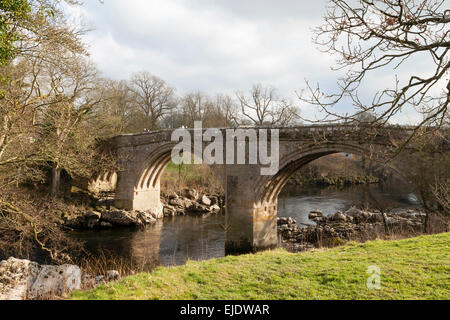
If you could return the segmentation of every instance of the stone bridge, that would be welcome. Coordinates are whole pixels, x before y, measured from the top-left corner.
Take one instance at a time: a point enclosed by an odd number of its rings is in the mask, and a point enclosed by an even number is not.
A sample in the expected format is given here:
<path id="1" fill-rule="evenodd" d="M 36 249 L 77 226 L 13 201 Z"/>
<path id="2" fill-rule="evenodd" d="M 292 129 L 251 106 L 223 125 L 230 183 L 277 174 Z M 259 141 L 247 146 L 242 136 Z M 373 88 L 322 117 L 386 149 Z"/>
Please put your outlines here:
<path id="1" fill-rule="evenodd" d="M 269 175 L 261 175 L 261 168 L 265 167 L 258 159 L 258 164 L 249 164 L 255 150 L 248 146 L 248 137 L 241 135 L 235 138 L 236 143 L 233 156 L 236 160 L 237 148 L 244 144 L 246 164 L 214 164 L 210 167 L 224 187 L 226 198 L 226 254 L 252 252 L 272 248 L 277 245 L 277 213 L 278 195 L 292 174 L 301 167 L 318 158 L 335 153 L 347 153 L 363 155 L 375 161 L 381 160 L 391 147 L 409 135 L 408 129 L 398 127 L 375 129 L 345 125 L 333 126 L 308 126 L 284 128 L 244 128 L 243 130 L 256 130 L 259 137 L 261 130 L 268 132 L 267 144 L 269 149 L 276 145 L 270 134 L 272 129 L 277 129 L 279 136 L 279 169 Z M 165 168 L 171 160 L 172 149 L 180 142 L 171 140 L 174 130 L 165 130 L 157 132 L 117 136 L 111 140 L 119 159 L 119 173 L 102 177 L 106 179 L 117 178 L 115 206 L 119 208 L 129 210 L 162 210 L 160 199 L 160 179 Z M 206 129 L 199 130 L 189 129 L 193 141 L 196 137 L 195 132 L 203 134 Z M 234 131 L 234 129 L 216 129 L 224 135 Z M 201 150 L 195 149 L 192 143 L 192 153 L 201 157 Z M 233 150 L 223 146 L 224 157 Z M 211 142 L 202 141 L 202 145 L 205 149 Z"/>

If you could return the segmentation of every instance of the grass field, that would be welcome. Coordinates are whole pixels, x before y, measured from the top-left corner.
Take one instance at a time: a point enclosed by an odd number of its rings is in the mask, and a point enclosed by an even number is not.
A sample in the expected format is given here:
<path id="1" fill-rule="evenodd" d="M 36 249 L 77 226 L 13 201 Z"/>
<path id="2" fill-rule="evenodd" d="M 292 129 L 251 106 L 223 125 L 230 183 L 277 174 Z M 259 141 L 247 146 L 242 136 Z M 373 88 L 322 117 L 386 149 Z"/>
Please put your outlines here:
<path id="1" fill-rule="evenodd" d="M 211 194 L 220 193 L 222 188 L 220 182 L 207 165 L 185 165 L 179 166 L 171 162 L 170 162 L 165 169 L 161 179 L 161 185 L 162 191 L 167 193 L 174 192 L 179 192 L 186 188 L 195 189 L 198 191 Z"/>
<path id="2" fill-rule="evenodd" d="M 383 241 L 379 240 L 362 244 L 351 243 L 341 247 L 294 254 L 279 250 L 251 255 L 233 256 L 202 262 L 189 261 L 185 266 L 169 268 L 160 267 L 151 274 L 142 274 L 128 277 L 117 283 L 108 284 L 91 291 L 72 293 L 70 299 L 263 299 L 285 299 L 289 300 L 298 299 L 450 299 L 450 233 L 446 233 L 397 241 Z M 366 283 L 370 275 L 366 270 L 371 266 L 378 266 L 381 272 L 381 288 L 369 290 Z"/>

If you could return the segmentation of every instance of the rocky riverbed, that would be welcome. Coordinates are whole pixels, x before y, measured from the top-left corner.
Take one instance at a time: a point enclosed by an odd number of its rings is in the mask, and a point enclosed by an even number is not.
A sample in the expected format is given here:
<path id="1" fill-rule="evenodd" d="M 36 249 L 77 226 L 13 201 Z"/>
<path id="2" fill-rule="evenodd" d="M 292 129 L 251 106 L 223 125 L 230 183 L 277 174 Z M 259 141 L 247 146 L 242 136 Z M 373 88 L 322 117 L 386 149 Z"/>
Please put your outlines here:
<path id="1" fill-rule="evenodd" d="M 188 189 L 179 194 L 162 195 L 161 200 L 162 207 L 158 209 L 146 211 L 131 211 L 121 210 L 114 208 L 112 199 L 100 199 L 94 208 L 84 211 L 79 211 L 74 215 L 64 217 L 64 226 L 69 229 L 83 230 L 90 229 L 108 229 L 118 227 L 141 227 L 155 223 L 157 220 L 168 217 L 188 215 L 205 216 L 213 214 L 219 214 L 223 212 L 222 207 L 224 200 L 223 196 L 219 195 L 211 195 L 201 194 L 197 191 L 192 189 Z"/>
<path id="2" fill-rule="evenodd" d="M 358 209 L 354 207 L 345 212 L 339 211 L 332 215 L 324 216 L 322 212 L 318 211 L 312 211 L 309 216 L 310 220 L 314 221 L 317 225 L 305 225 L 299 226 L 293 218 L 278 218 L 278 232 L 282 239 L 284 246 L 294 251 L 302 251 L 317 247 L 327 247 L 340 245 L 347 241 L 361 241 L 372 240 L 384 235 L 394 235 L 392 234 L 411 236 L 423 233 L 426 214 L 422 212 L 418 212 L 410 210 L 396 213 L 392 213 L 370 212 Z"/>

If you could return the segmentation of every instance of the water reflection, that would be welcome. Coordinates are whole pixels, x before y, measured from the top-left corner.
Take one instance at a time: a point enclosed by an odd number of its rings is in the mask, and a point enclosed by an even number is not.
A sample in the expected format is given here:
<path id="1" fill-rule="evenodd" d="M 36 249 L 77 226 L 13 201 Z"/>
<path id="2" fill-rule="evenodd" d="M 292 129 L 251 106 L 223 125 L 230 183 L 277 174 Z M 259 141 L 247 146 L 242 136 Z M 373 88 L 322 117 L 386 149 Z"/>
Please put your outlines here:
<path id="1" fill-rule="evenodd" d="M 146 269 L 152 269 L 158 265 L 170 266 L 185 264 L 188 259 L 197 260 L 204 260 L 224 256 L 225 234 L 222 226 L 225 221 L 224 216 L 219 215 L 205 218 L 185 216 L 181 217 L 167 218 L 159 221 L 155 224 L 144 229 L 119 229 L 96 231 L 77 231 L 72 233 L 73 237 L 85 242 L 87 248 L 90 252 L 97 253 L 104 251 L 126 259 Z"/>

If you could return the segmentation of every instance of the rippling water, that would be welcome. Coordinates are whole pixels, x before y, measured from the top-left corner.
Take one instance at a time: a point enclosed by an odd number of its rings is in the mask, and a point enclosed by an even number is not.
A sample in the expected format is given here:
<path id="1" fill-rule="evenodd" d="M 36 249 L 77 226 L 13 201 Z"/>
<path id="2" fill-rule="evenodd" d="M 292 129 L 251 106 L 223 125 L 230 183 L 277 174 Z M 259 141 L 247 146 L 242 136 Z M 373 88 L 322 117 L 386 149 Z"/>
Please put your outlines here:
<path id="1" fill-rule="evenodd" d="M 88 249 L 93 252 L 98 252 L 99 249 L 105 249 L 118 256 L 151 266 L 158 265 L 163 265 L 167 266 L 184 264 L 187 259 L 202 260 L 224 256 L 225 233 L 223 228 L 224 216 L 214 216 L 205 218 L 185 216 L 181 217 L 167 218 L 143 230 L 118 229 L 102 231 L 81 231 L 73 232 L 73 237 L 85 241 Z M 282 217 L 294 217 L 299 223 L 312 224 L 308 217 L 309 211 L 320 209 L 326 215 L 334 213 L 339 210 L 344 211 L 354 205 L 361 206 L 381 206 L 385 209 L 416 208 L 419 204 L 413 194 L 400 185 L 383 184 L 382 185 L 358 186 L 343 188 L 314 188 L 308 187 L 286 188 L 280 196 L 278 214 Z"/>

